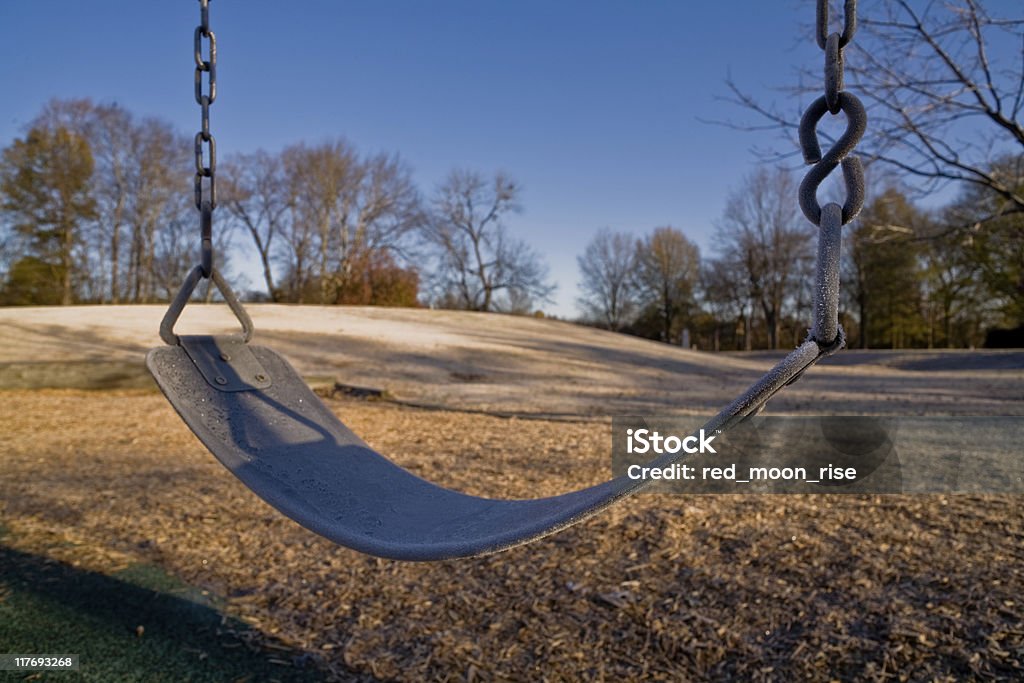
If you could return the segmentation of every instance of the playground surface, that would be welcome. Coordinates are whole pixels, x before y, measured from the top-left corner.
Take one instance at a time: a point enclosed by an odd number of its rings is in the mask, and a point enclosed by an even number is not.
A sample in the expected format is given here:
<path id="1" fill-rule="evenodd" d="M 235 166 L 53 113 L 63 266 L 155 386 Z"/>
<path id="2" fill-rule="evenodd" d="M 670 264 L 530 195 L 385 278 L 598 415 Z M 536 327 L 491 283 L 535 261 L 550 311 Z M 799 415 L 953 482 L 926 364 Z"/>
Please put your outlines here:
<path id="1" fill-rule="evenodd" d="M 0 309 L 0 610 L 1 645 L 43 632 L 23 617 L 41 599 L 61 602 L 68 635 L 49 630 L 52 646 L 81 641 L 83 678 L 121 657 L 127 666 L 181 666 L 176 679 L 313 680 L 326 674 L 338 680 L 669 680 L 737 678 L 756 680 L 921 680 L 1020 679 L 1024 674 L 1024 527 L 1019 497 L 986 495 L 637 496 L 582 524 L 531 545 L 479 559 L 420 565 L 380 560 L 332 545 L 276 513 L 236 481 L 201 446 L 140 370 L 142 353 L 157 342 L 158 307 Z M 609 415 L 643 412 L 706 414 L 720 407 L 771 364 L 774 354 L 707 354 L 551 321 L 453 312 L 253 306 L 257 340 L 282 352 L 322 391 L 330 408 L 373 446 L 421 476 L 478 495 L 531 498 L 580 488 L 609 476 Z M 1024 356 L 1019 352 L 847 352 L 816 368 L 770 403 L 772 413 L 1024 415 Z M 217 308 L 191 307 L 180 331 L 231 328 L 231 320 Z M 75 596 L 96 589 L 136 611 L 130 615 Z M 79 640 L 76 622 L 110 637 Z M 205 636 L 185 639 L 182 624 Z"/>

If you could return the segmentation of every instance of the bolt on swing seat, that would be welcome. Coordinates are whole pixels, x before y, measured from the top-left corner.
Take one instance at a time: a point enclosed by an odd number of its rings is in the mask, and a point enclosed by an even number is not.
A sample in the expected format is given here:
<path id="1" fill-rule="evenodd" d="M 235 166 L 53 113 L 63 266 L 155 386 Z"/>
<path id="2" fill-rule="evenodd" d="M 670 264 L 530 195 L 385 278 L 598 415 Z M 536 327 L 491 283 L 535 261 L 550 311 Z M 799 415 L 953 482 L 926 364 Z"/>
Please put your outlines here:
<path id="1" fill-rule="evenodd" d="M 412 474 L 369 447 L 323 404 L 286 360 L 267 347 L 248 346 L 253 334 L 252 320 L 213 264 L 211 229 L 214 194 L 215 145 L 209 131 L 209 108 L 215 97 L 215 37 L 209 29 L 208 0 L 200 0 L 202 23 L 194 33 L 196 99 L 202 107 L 203 128 L 196 138 L 196 204 L 201 213 L 202 261 L 189 274 L 161 322 L 160 335 L 167 345 L 149 351 L 146 364 L 164 394 L 192 431 L 223 465 L 269 504 L 307 528 L 339 544 L 373 555 L 400 560 L 437 560 L 489 554 L 545 536 L 595 514 L 617 500 L 652 483 L 620 477 L 592 487 L 557 496 L 530 500 L 499 500 L 468 495 L 433 484 Z M 800 122 L 800 139 L 806 163 L 814 165 L 801 184 L 799 202 L 806 217 L 820 228 L 813 326 L 807 339 L 702 428 L 714 434 L 761 410 L 769 398 L 820 359 L 843 347 L 846 339 L 838 322 L 840 229 L 855 216 L 864 202 L 864 180 L 859 158 L 848 156 L 864 132 L 867 117 L 858 99 L 842 90 L 842 48 L 855 29 L 855 0 L 846 0 L 844 34 L 827 34 L 829 0 L 817 0 L 818 43 L 826 52 L 826 94 L 813 103 Z M 209 276 L 242 326 L 241 336 L 178 336 L 173 329 L 200 279 Z M 841 164 L 848 197 L 842 207 L 832 202 L 821 208 L 815 196 L 819 183 Z M 847 130 L 823 156 L 815 128 L 825 112 L 847 114 Z M 656 468 L 671 465 L 687 456 L 680 453 L 663 455 L 649 463 Z M 210 59 L 202 59 L 200 38 L 210 40 Z M 209 74 L 210 94 L 202 94 L 201 74 Z M 202 178 L 210 179 L 209 198 L 203 199 Z M 203 163 L 203 145 L 209 149 L 209 166 Z"/>

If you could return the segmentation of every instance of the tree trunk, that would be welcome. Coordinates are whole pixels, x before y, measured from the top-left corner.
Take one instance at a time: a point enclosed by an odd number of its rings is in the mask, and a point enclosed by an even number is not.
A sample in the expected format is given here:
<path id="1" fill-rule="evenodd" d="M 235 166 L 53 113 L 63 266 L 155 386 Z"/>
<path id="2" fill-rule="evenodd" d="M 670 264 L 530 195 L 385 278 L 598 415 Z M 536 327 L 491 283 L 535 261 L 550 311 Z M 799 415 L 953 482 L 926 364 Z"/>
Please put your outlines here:
<path id="1" fill-rule="evenodd" d="M 762 300 L 762 308 L 765 318 L 765 325 L 769 335 L 769 348 L 773 350 L 778 349 L 778 344 L 779 326 L 777 313 L 779 309 L 771 307 L 765 300 Z"/>
<path id="2" fill-rule="evenodd" d="M 296 264 L 292 285 L 293 294 L 292 294 L 291 300 L 299 304 L 304 304 L 304 292 L 303 281 L 304 275 L 303 271 L 304 267 L 303 260 L 298 257 Z"/>
<path id="3" fill-rule="evenodd" d="M 120 228 L 116 223 L 112 228 L 110 247 L 111 271 L 111 303 L 116 304 L 120 303 L 119 277 L 120 277 L 119 268 Z"/>
<path id="4" fill-rule="evenodd" d="M 670 343 L 671 321 L 670 298 L 667 283 L 663 288 L 662 302 L 663 310 L 663 326 L 662 341 L 666 343 Z"/>
<path id="5" fill-rule="evenodd" d="M 155 227 L 151 222 L 146 228 L 144 234 L 143 273 L 143 286 L 142 293 L 144 302 L 149 304 L 153 299 L 155 287 L 154 285 L 155 243 Z"/>
<path id="6" fill-rule="evenodd" d="M 484 259 L 480 247 L 480 235 L 474 230 L 470 230 L 469 234 L 473 245 L 475 258 L 477 263 L 477 276 L 480 280 L 481 286 L 484 293 L 484 300 L 479 310 L 486 312 L 490 311 L 493 297 L 493 286 L 488 280 Z"/>
<path id="7" fill-rule="evenodd" d="M 946 348 L 953 348 L 952 325 L 952 301 L 948 299 L 943 302 L 943 317 Z"/>
<path id="8" fill-rule="evenodd" d="M 73 234 L 73 226 L 70 224 L 65 224 L 62 229 L 61 262 L 63 271 L 62 276 L 62 294 L 61 303 L 66 306 L 72 304 L 72 260 Z"/>
<path id="9" fill-rule="evenodd" d="M 750 315 L 744 314 L 743 323 L 744 321 L 744 351 L 752 351 L 752 307 L 751 309 Z"/>
<path id="10" fill-rule="evenodd" d="M 321 237 L 320 252 L 320 304 L 328 304 L 328 272 L 329 268 L 328 261 L 329 239 L 330 241 L 329 228 L 329 224 L 325 221 L 320 228 Z"/>
<path id="11" fill-rule="evenodd" d="M 260 253 L 264 276 L 269 296 L 272 302 L 277 303 L 280 301 L 280 295 L 274 283 L 268 254 L 261 249 Z"/>
<path id="12" fill-rule="evenodd" d="M 859 311 L 860 324 L 859 345 L 861 349 L 868 349 L 868 319 L 866 302 L 866 298 L 861 291 L 857 298 Z"/>

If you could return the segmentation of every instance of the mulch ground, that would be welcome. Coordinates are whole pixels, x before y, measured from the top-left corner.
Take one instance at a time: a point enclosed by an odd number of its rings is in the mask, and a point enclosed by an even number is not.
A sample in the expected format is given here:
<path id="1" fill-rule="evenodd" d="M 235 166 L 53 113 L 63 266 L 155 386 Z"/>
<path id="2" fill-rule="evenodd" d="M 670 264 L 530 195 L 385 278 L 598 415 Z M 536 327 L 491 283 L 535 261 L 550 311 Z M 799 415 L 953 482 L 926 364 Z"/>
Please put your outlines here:
<path id="1" fill-rule="evenodd" d="M 150 391 L 0 391 L 0 520 L 21 552 L 40 553 L 93 571 L 111 571 L 135 562 L 151 563 L 225 600 L 225 610 L 281 646 L 303 650 L 337 680 L 724 680 L 1019 680 L 1024 677 L 1024 521 L 1019 498 L 1010 496 L 697 496 L 641 495 L 552 538 L 486 558 L 423 565 L 379 560 L 330 544 L 279 515 L 242 486 L 208 454 L 159 395 Z M 609 472 L 610 430 L 608 424 L 506 419 L 470 413 L 428 411 L 347 399 L 328 402 L 367 441 L 420 475 L 478 494 L 524 498 L 556 493 L 604 480 Z"/>

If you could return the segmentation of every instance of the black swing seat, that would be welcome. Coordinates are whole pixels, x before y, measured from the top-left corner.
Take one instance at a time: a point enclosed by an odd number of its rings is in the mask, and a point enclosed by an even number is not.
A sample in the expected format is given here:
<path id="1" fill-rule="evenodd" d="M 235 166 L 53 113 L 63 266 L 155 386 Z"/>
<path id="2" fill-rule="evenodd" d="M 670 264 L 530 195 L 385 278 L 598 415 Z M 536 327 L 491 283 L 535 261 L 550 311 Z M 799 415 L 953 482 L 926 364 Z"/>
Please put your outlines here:
<path id="1" fill-rule="evenodd" d="M 495 500 L 468 495 L 438 486 L 418 477 L 378 454 L 336 418 L 285 359 L 267 347 L 249 346 L 235 337 L 181 336 L 179 345 L 152 349 L 147 356 L 147 366 L 168 399 L 193 432 L 224 466 L 269 504 L 307 528 L 339 544 L 376 556 L 405 560 L 433 560 L 489 554 L 556 531 L 598 511 L 637 488 L 637 482 L 622 478 L 564 495 L 534 500 Z"/>
<path id="2" fill-rule="evenodd" d="M 242 326 L 241 336 L 176 335 L 173 328 L 204 273 L 201 265 L 192 269 L 161 322 L 160 335 L 167 345 L 150 350 L 145 361 L 156 382 L 183 420 L 219 461 L 266 502 L 305 527 L 337 543 L 371 555 L 402 560 L 436 560 L 486 555 L 548 535 L 594 514 L 623 497 L 652 482 L 621 477 L 588 488 L 553 497 L 524 500 L 497 500 L 468 495 L 427 482 L 380 455 L 346 427 L 319 399 L 286 360 L 269 348 L 248 345 L 255 329 L 247 312 L 216 268 L 209 275 Z M 702 428 L 708 432 L 720 431 L 761 409 L 769 398 L 821 358 L 845 344 L 840 327 L 834 343 L 825 347 L 810 339 L 793 351 Z M 659 468 L 682 459 L 686 455 L 666 453 L 649 464 Z"/>
<path id="3" fill-rule="evenodd" d="M 486 554 L 517 545 L 569 526 L 645 485 L 624 477 L 565 495 L 529 500 L 494 500 L 459 493 L 425 481 L 378 454 L 339 421 L 284 359 L 266 347 L 247 346 L 254 332 L 251 319 L 214 265 L 211 229 L 214 200 L 215 147 L 208 130 L 208 109 L 214 98 L 215 53 L 206 0 L 202 0 L 202 25 L 195 30 L 196 96 L 203 108 L 203 132 L 196 137 L 196 203 L 201 212 L 202 263 L 191 270 L 160 324 L 160 336 L 168 346 L 149 351 L 146 366 L 181 417 L 218 460 L 265 501 L 304 526 L 340 544 L 374 555 L 403 560 L 433 560 Z M 864 199 L 864 176 L 859 159 L 850 154 L 864 133 L 867 117 L 859 98 L 842 90 L 842 64 L 834 47 L 851 39 L 855 26 L 855 1 L 846 1 L 844 34 L 828 34 L 828 1 L 818 0 L 817 40 L 826 51 L 826 94 L 811 104 L 800 121 L 799 134 L 805 162 L 814 165 L 801 183 L 799 202 L 804 214 L 820 229 L 813 326 L 806 340 L 704 426 L 706 432 L 721 431 L 763 408 L 767 400 L 818 360 L 846 344 L 838 319 L 841 228 L 858 214 Z M 200 280 L 210 278 L 243 327 L 242 337 L 177 336 L 172 329 Z M 822 155 L 815 127 L 826 112 L 845 111 L 848 128 L 832 147 Z M 819 184 L 841 164 L 846 187 L 846 203 L 819 205 L 816 195 Z M 201 60 L 200 34 L 210 38 L 210 60 Z M 683 458 L 667 453 L 649 464 L 662 467 Z M 205 69 L 209 76 L 210 96 L 201 96 L 201 74 Z M 204 166 L 201 141 L 209 143 L 209 166 Z M 208 178 L 209 196 L 203 199 L 203 177 Z"/>
<path id="4" fill-rule="evenodd" d="M 586 489 L 547 498 L 523 500 L 496 500 L 468 495 L 427 482 L 378 454 L 336 418 L 285 359 L 267 347 L 250 346 L 240 337 L 180 336 L 175 344 L 150 350 L 146 364 L 165 395 L 189 427 L 222 464 L 266 502 L 305 527 L 337 543 L 371 555 L 402 560 L 435 560 L 484 555 L 519 545 L 570 526 L 650 483 L 620 477 Z M 760 409 L 768 398 L 818 360 L 843 344 L 841 336 L 833 348 L 824 349 L 812 340 L 802 344 L 703 427 L 709 432 L 722 429 Z M 666 454 L 651 462 L 651 466 L 664 466 L 681 459 L 683 454 Z"/>

